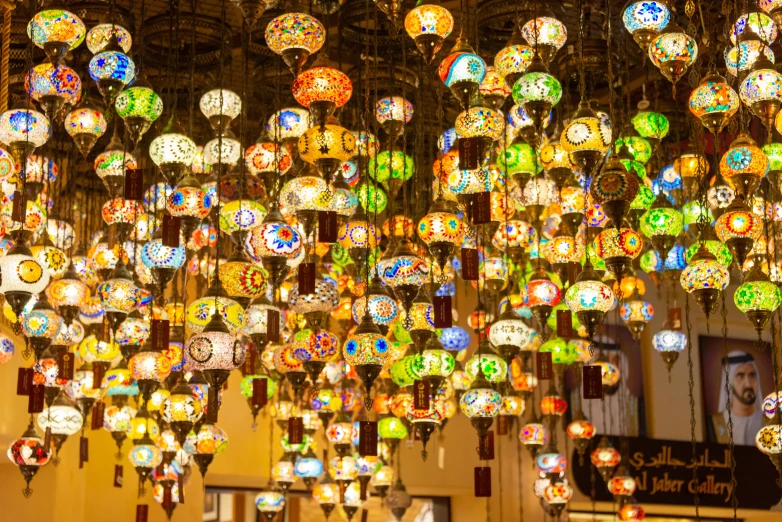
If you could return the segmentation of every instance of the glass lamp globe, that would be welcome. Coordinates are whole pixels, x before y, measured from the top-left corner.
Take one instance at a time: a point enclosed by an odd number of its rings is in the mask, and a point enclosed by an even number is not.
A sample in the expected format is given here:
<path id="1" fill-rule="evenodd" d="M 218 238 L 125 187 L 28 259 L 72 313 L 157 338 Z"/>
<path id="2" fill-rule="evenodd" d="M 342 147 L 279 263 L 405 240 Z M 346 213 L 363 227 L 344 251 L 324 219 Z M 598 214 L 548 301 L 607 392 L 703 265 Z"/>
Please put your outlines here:
<path id="1" fill-rule="evenodd" d="M 309 122 L 310 116 L 307 110 L 300 108 L 284 108 L 271 115 L 265 127 L 270 138 L 276 141 L 284 141 L 297 140 L 310 126 Z"/>
<path id="2" fill-rule="evenodd" d="M 487 66 L 487 73 L 479 87 L 479 91 L 485 102 L 491 109 L 498 110 L 502 107 L 507 97 L 511 95 L 512 89 L 505 84 L 505 79 L 498 74 L 494 66 Z"/>
<path id="3" fill-rule="evenodd" d="M 735 257 L 740 266 L 743 266 L 746 256 L 751 252 L 754 242 L 761 234 L 763 225 L 759 216 L 753 212 L 737 198 L 726 208 L 724 213 L 718 218 L 715 224 L 715 230 L 720 241 L 724 242 Z"/>
<path id="4" fill-rule="evenodd" d="M 295 284 L 290 290 L 288 296 L 288 304 L 291 311 L 302 314 L 313 313 L 323 313 L 327 314 L 339 305 L 339 295 L 334 285 L 327 281 L 316 277 L 315 292 L 307 294 L 300 294 L 298 284 Z"/>
<path id="5" fill-rule="evenodd" d="M 88 102 L 83 102 L 68 113 L 64 121 L 65 130 L 73 139 L 83 156 L 88 154 L 97 140 L 104 134 L 107 128 L 107 123 L 102 113 Z"/>
<path id="6" fill-rule="evenodd" d="M 355 368 L 368 392 L 390 355 L 390 342 L 380 334 L 378 329 L 369 316 L 365 315 L 361 323 L 354 333 L 348 336 L 343 347 L 343 354 L 347 362 Z M 364 399 L 370 407 L 372 399 Z"/>
<path id="7" fill-rule="evenodd" d="M 300 72 L 308 57 L 318 51 L 323 45 L 326 39 L 324 27 L 317 19 L 309 15 L 301 13 L 287 13 L 271 20 L 265 29 L 265 39 L 269 49 L 281 56 L 296 77 Z"/>
<path id="8" fill-rule="evenodd" d="M 708 251 L 705 246 L 701 244 L 689 264 L 682 272 L 680 279 L 681 285 L 687 292 L 691 293 L 708 316 L 716 309 L 718 293 L 726 288 L 730 280 L 729 271 L 718 262 L 715 256 Z"/>
<path id="9" fill-rule="evenodd" d="M 775 55 L 771 48 L 766 45 L 759 39 L 755 40 L 753 39 L 740 42 L 733 47 L 725 49 L 724 56 L 727 70 L 733 77 L 737 76 L 739 72 L 743 73 L 752 69 L 757 61 L 762 56 L 773 63 L 775 60 Z"/>
<path id="10" fill-rule="evenodd" d="M 150 143 L 149 152 L 150 158 L 160 169 L 167 181 L 174 183 L 178 181 L 185 169 L 191 165 L 195 156 L 196 150 L 195 142 L 185 135 L 177 123 L 173 120 L 166 129 Z"/>
<path id="11" fill-rule="evenodd" d="M 456 246 L 461 244 L 464 236 L 464 227 L 460 218 L 451 211 L 447 203 L 441 199 L 437 199 L 428 213 L 419 222 L 416 230 L 419 238 L 425 243 L 441 268 L 445 267 Z"/>
<path id="12" fill-rule="evenodd" d="M 273 520 L 284 507 L 286 502 L 284 494 L 278 491 L 272 490 L 266 490 L 258 494 L 255 499 L 255 505 L 262 515 L 268 520 Z"/>
<path id="13" fill-rule="evenodd" d="M 287 274 L 287 270 L 283 271 L 287 260 L 296 258 L 299 254 L 303 245 L 301 234 L 294 228 L 284 222 L 278 212 L 272 211 L 266 217 L 261 225 L 252 230 L 245 241 L 245 248 L 253 258 L 262 260 L 264 266 L 269 272 L 272 279 L 281 282 L 279 278 Z"/>
<path id="14" fill-rule="evenodd" d="M 598 256 L 605 261 L 607 268 L 619 277 L 627 271 L 632 260 L 639 256 L 643 247 L 643 242 L 639 234 L 632 230 L 624 227 L 617 231 L 615 227 L 607 228 L 600 232 L 595 240 L 595 250 Z"/>
<path id="15" fill-rule="evenodd" d="M 286 149 L 274 143 L 265 141 L 255 143 L 246 149 L 244 157 L 246 166 L 251 173 L 255 175 L 272 174 L 284 174 L 289 171 L 293 163 L 292 158 Z"/>
<path id="16" fill-rule="evenodd" d="M 557 19 L 552 17 L 543 16 L 528 21 L 521 29 L 521 34 L 530 46 L 536 49 L 538 53 L 545 62 L 549 63 L 558 50 L 562 48 L 567 40 L 567 32 L 566 27 L 562 22 Z"/>
<path id="17" fill-rule="evenodd" d="M 578 109 L 562 132 L 560 142 L 563 148 L 570 155 L 571 160 L 587 172 L 591 173 L 601 157 L 610 147 L 612 133 L 610 127 L 605 124 L 583 99 L 579 104 Z"/>
<path id="18" fill-rule="evenodd" d="M 482 58 L 473 52 L 471 47 L 468 52 L 461 51 L 453 52 L 442 61 L 438 68 L 438 73 L 441 80 L 451 91 L 460 102 L 463 108 L 468 108 L 471 96 L 479 90 L 479 86 L 483 81 L 486 74 L 486 65 Z"/>
<path id="19" fill-rule="evenodd" d="M 743 282 L 736 290 L 734 294 L 734 302 L 739 310 L 744 313 L 760 334 L 764 328 L 770 316 L 779 306 L 782 301 L 782 292 L 776 284 L 770 281 L 767 275 L 760 269 L 759 265 L 755 265 L 745 277 Z"/>
<path id="20" fill-rule="evenodd" d="M 670 371 L 679 354 L 684 351 L 687 345 L 687 340 L 685 334 L 680 331 L 674 330 L 661 330 L 653 335 L 652 342 L 653 348 L 660 354 Z"/>
<path id="21" fill-rule="evenodd" d="M 394 182 L 390 180 L 405 181 L 411 178 L 415 172 L 415 164 L 413 158 L 401 151 L 383 151 L 368 160 L 368 172 L 371 178 L 380 183 L 388 184 Z"/>
<path id="22" fill-rule="evenodd" d="M 33 258 L 29 248 L 22 242 L 18 242 L 0 261 L 0 293 L 4 294 L 6 300 L 17 317 L 21 315 L 22 311 L 32 296 L 42 293 L 50 281 L 50 274 L 38 261 Z"/>
<path id="23" fill-rule="evenodd" d="M 414 109 L 413 104 L 401 96 L 388 96 L 378 100 L 375 109 L 375 115 L 377 120 L 390 136 L 399 136 L 402 132 L 403 126 L 409 122 L 413 115 Z"/>
<path id="24" fill-rule="evenodd" d="M 67 52 L 79 46 L 85 38 L 86 32 L 85 26 L 81 19 L 70 11 L 59 9 L 49 9 L 38 12 L 28 23 L 27 28 L 28 36 L 36 46 L 43 49 L 53 64 L 59 64 Z"/>
<path id="25" fill-rule="evenodd" d="M 315 126 L 306 131 L 298 140 L 298 148 L 301 158 L 305 161 L 316 166 L 320 173 L 327 179 L 338 169 L 340 165 L 354 156 L 356 152 L 356 139 L 350 131 L 336 124 L 326 124 L 322 126 Z"/>
<path id="26" fill-rule="evenodd" d="M 678 236 L 682 233 L 684 224 L 684 217 L 681 211 L 677 210 L 664 195 L 660 194 L 648 210 L 641 216 L 640 223 L 640 232 L 652 241 L 653 246 L 658 250 L 663 258 L 667 257 L 668 253 L 673 246 Z"/>
<path id="27" fill-rule="evenodd" d="M 89 72 L 91 77 L 98 85 L 99 90 L 108 104 L 113 103 L 121 90 L 136 78 L 136 66 L 132 59 L 126 54 L 114 43 L 110 42 L 101 52 L 94 55 L 89 64 Z"/>
<path id="28" fill-rule="evenodd" d="M 670 128 L 669 122 L 666 116 L 662 113 L 650 111 L 641 111 L 632 118 L 631 122 L 635 130 L 643 137 L 649 139 L 662 139 L 667 136 Z"/>
<path id="29" fill-rule="evenodd" d="M 327 118 L 333 114 L 336 109 L 346 104 L 352 95 L 352 83 L 346 74 L 335 68 L 324 66 L 317 66 L 306 70 L 296 76 L 291 87 L 294 98 L 300 104 L 308 109 L 320 126 L 324 125 Z"/>
<path id="30" fill-rule="evenodd" d="M 753 12 L 743 14 L 739 17 L 733 26 L 730 35 L 731 42 L 735 45 L 744 32 L 749 29 L 762 40 L 765 44 L 770 45 L 775 41 L 778 33 L 777 25 L 772 18 L 762 12 Z"/>
<path id="31" fill-rule="evenodd" d="M 443 42 L 452 32 L 454 25 L 454 18 L 447 9 L 438 4 L 426 2 L 419 2 L 406 16 L 404 22 L 405 31 L 413 40 L 427 63 L 431 64 L 435 56 L 442 46 Z"/>
<path id="32" fill-rule="evenodd" d="M 93 27 L 87 32 L 85 41 L 88 48 L 93 54 L 99 53 L 108 45 L 112 38 L 112 35 L 116 37 L 117 42 L 125 53 L 129 52 L 132 46 L 132 38 L 130 32 L 122 26 L 111 23 L 102 23 Z"/>
<path id="33" fill-rule="evenodd" d="M 212 388 L 219 389 L 227 379 L 230 372 L 243 364 L 246 354 L 245 346 L 241 344 L 237 338 L 230 333 L 219 315 L 214 314 L 206 328 L 199 334 L 193 336 L 185 343 L 184 358 L 184 366 L 187 371 L 201 370 Z"/>
<path id="34" fill-rule="evenodd" d="M 229 127 L 231 121 L 241 114 L 242 104 L 240 96 L 231 90 L 225 89 L 214 89 L 205 93 L 201 98 L 199 102 L 199 107 L 202 113 L 210 122 L 213 129 L 219 133 L 221 133 Z"/>
<path id="35" fill-rule="evenodd" d="M 591 453 L 590 458 L 591 462 L 598 470 L 605 480 L 608 480 L 613 474 L 616 467 L 621 462 L 621 455 L 611 444 L 605 435 L 601 440 L 597 448 Z"/>
<path id="36" fill-rule="evenodd" d="M 590 335 L 594 335 L 595 328 L 601 322 L 604 315 L 614 303 L 614 295 L 610 287 L 602 281 L 589 263 L 579 275 L 576 282 L 569 287 L 565 295 L 565 303 L 587 329 Z"/>
<path id="37" fill-rule="evenodd" d="M 467 110 L 462 112 L 457 116 L 455 124 L 456 131 L 459 136 L 463 138 L 478 138 L 487 143 L 498 140 L 502 135 L 504 124 L 501 112 L 484 107 L 472 107 Z"/>
<path id="38" fill-rule="evenodd" d="M 782 102 L 782 75 L 776 71 L 774 65 L 764 56 L 760 56 L 754 65 L 751 71 L 742 82 L 739 89 L 739 96 L 742 102 L 756 115 L 762 120 L 767 129 L 771 129 Z"/>
<path id="39" fill-rule="evenodd" d="M 499 415 L 501 404 L 501 395 L 491 387 L 486 379 L 477 379 L 465 393 L 461 397 L 459 401 L 461 411 L 469 418 L 481 438 L 485 435 L 492 423 L 494 417 Z"/>
<path id="40" fill-rule="evenodd" d="M 50 407 L 46 408 L 37 417 L 38 426 L 43 430 L 50 430 L 58 446 L 62 444 L 67 437 L 80 431 L 83 423 L 83 416 L 72 400 L 60 394 Z"/>
<path id="41" fill-rule="evenodd" d="M 65 65 L 56 66 L 51 63 L 44 63 L 35 66 L 29 70 L 25 77 L 25 88 L 28 94 L 33 100 L 37 101 L 46 112 L 50 119 L 54 116 L 59 109 L 65 104 L 75 105 L 81 96 L 82 82 L 77 72 Z"/>
<path id="42" fill-rule="evenodd" d="M 26 483 L 26 488 L 22 491 L 27 499 L 33 493 L 30 487 L 30 482 L 40 467 L 48 463 L 51 457 L 51 451 L 44 446 L 44 440 L 39 437 L 31 420 L 27 429 L 20 438 L 13 441 L 9 446 L 6 454 L 9 460 L 19 468 Z"/>
<path id="43" fill-rule="evenodd" d="M 479 348 L 476 352 L 467 362 L 465 366 L 465 370 L 467 374 L 473 381 L 480 375 L 491 382 L 500 382 L 506 379 L 508 365 L 502 358 L 495 353 L 486 339 L 479 344 Z"/>
<path id="44" fill-rule="evenodd" d="M 515 102 L 523 107 L 526 112 L 533 120 L 538 131 L 542 131 L 543 125 L 551 110 L 560 100 L 562 95 L 562 85 L 555 77 L 550 74 L 540 59 L 536 55 L 524 74 L 517 80 L 512 89 L 512 95 Z"/>
<path id="45" fill-rule="evenodd" d="M 33 149 L 42 146 L 48 139 L 50 135 L 50 121 L 43 113 L 30 109 L 11 109 L 0 114 L 0 142 L 8 145 L 12 154 L 18 158 L 22 158 L 31 153 Z"/>
<path id="46" fill-rule="evenodd" d="M 124 90 L 117 95 L 114 104 L 117 114 L 124 122 L 133 141 L 137 143 L 153 122 L 159 118 L 163 111 L 163 102 L 158 94 L 142 80 L 135 82 L 133 86 Z"/>
<path id="47" fill-rule="evenodd" d="M 683 75 L 685 70 L 697 59 L 698 53 L 697 43 L 680 27 L 671 22 L 649 43 L 648 54 L 653 64 L 659 68 L 661 73 L 675 85 Z"/>
<path id="48" fill-rule="evenodd" d="M 135 156 L 129 151 L 125 151 L 122 144 L 116 135 L 114 135 L 104 151 L 98 154 L 95 159 L 93 167 L 97 175 L 105 184 L 111 195 L 120 195 L 121 187 L 124 187 L 125 169 L 138 169 L 138 167 Z"/>
<path id="49" fill-rule="evenodd" d="M 623 23 L 625 27 L 631 34 L 636 42 L 644 49 L 648 48 L 653 39 L 667 26 L 670 20 L 670 10 L 664 2 L 643 0 L 629 3 L 625 8 L 622 17 Z"/>
<path id="50" fill-rule="evenodd" d="M 238 246 L 231 256 L 219 266 L 219 277 L 228 295 L 234 299 L 245 300 L 260 298 L 265 294 L 267 274 L 263 268 L 253 263 L 250 259 Z"/>
<path id="51" fill-rule="evenodd" d="M 313 488 L 313 497 L 326 514 L 330 514 L 340 499 L 340 488 L 329 476 L 328 479 L 322 481 Z"/>
<path id="52" fill-rule="evenodd" d="M 714 133 L 719 133 L 738 110 L 740 102 L 739 97 L 723 77 L 713 73 L 705 76 L 698 87 L 692 91 L 689 100 L 690 111 L 697 117 L 708 130 Z"/>
<path id="53" fill-rule="evenodd" d="M 224 168 L 236 165 L 239 161 L 242 155 L 242 148 L 240 143 L 228 129 L 225 133 L 207 142 L 204 148 L 204 157 L 206 162 L 214 167 L 221 164 Z"/>
<path id="54" fill-rule="evenodd" d="M 516 30 L 503 48 L 495 55 L 494 66 L 499 76 L 505 79 L 506 85 L 512 89 L 516 82 L 525 72 L 531 63 L 535 53 L 533 48 L 527 45 L 519 30 Z"/>
<path id="55" fill-rule="evenodd" d="M 763 150 L 758 147 L 753 139 L 747 133 L 741 133 L 731 144 L 730 148 L 723 156 L 720 162 L 720 173 L 733 190 L 742 196 L 745 201 L 751 196 L 760 181 L 769 172 L 769 159 Z"/>

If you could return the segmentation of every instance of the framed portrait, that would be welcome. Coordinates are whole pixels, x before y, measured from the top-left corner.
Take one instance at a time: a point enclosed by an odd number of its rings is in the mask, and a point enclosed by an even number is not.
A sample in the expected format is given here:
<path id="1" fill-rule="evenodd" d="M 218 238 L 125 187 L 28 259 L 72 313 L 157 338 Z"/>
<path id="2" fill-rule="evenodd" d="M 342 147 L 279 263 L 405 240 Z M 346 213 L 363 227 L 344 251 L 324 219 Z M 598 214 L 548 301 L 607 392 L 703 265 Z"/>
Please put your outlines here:
<path id="1" fill-rule="evenodd" d="M 220 496 L 218 492 L 211 491 L 206 491 L 204 497 L 204 505 L 202 519 L 203 522 L 214 522 L 219 520 L 220 505 L 219 498 Z"/>
<path id="2" fill-rule="evenodd" d="M 726 340 L 721 337 L 699 336 L 701 371 L 701 379 L 707 441 L 725 444 L 729 442 L 729 417 L 733 425 L 733 440 L 736 445 L 754 445 L 756 432 L 762 427 L 764 418 L 762 406 L 763 398 L 773 391 L 773 378 L 771 353 L 768 347 L 753 340 L 727 339 L 727 359 L 725 355 Z"/>

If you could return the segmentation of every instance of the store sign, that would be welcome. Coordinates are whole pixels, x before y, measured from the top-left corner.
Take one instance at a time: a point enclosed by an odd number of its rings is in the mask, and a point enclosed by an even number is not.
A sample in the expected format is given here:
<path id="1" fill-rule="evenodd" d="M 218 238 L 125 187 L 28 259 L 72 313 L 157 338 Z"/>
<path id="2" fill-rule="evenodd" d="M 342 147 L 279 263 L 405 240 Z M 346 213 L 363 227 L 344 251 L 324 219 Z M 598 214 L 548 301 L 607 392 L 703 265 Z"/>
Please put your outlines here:
<path id="1" fill-rule="evenodd" d="M 628 438 L 629 450 L 625 461 L 631 474 L 637 482 L 637 489 L 634 496 L 639 504 L 654 504 L 693 505 L 693 496 L 696 490 L 692 467 L 697 466 L 697 489 L 701 506 L 729 507 L 732 491 L 729 450 L 727 445 L 698 442 L 696 459 L 692 458 L 692 444 L 686 441 L 673 441 L 642 438 Z M 777 471 L 769 458 L 752 446 L 735 446 L 735 460 L 736 492 L 739 508 L 756 509 L 768 509 L 779 502 L 782 497 L 782 489 L 776 487 Z M 581 464 L 575 451 L 572 458 L 575 483 L 580 491 L 588 496 L 592 488 L 588 457 Z M 597 487 L 597 501 L 611 501 L 612 497 L 606 488 Z M 613 443 L 619 449 L 619 440 Z"/>

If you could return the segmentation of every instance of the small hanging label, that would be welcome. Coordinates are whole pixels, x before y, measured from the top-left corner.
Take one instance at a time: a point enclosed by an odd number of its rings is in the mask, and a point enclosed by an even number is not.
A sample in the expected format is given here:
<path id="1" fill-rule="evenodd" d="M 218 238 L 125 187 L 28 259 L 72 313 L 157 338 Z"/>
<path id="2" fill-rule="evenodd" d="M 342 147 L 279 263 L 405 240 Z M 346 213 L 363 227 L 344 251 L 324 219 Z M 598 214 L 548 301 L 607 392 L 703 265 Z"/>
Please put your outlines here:
<path id="1" fill-rule="evenodd" d="M 96 401 L 93 406 L 92 410 L 91 425 L 91 430 L 98 430 L 102 428 L 104 420 L 105 403 L 101 401 Z"/>
<path id="2" fill-rule="evenodd" d="M 335 243 L 337 240 L 337 213 L 334 211 L 319 211 L 318 216 L 318 242 L 325 243 Z"/>
<path id="3" fill-rule="evenodd" d="M 495 456 L 494 434 L 493 429 L 487 432 L 485 437 L 479 438 L 479 444 L 478 451 L 480 460 L 494 460 Z"/>
<path id="4" fill-rule="evenodd" d="M 207 422 L 212 423 L 216 423 L 218 419 L 219 400 L 220 394 L 220 390 L 210 387 L 207 394 L 207 407 L 206 414 Z"/>
<path id="5" fill-rule="evenodd" d="M 459 138 L 457 141 L 459 160 L 459 170 L 474 170 L 478 168 L 479 162 L 479 142 L 477 139 L 465 138 Z"/>
<path id="6" fill-rule="evenodd" d="M 41 385 L 33 385 L 28 399 L 28 413 L 42 413 L 44 406 L 45 386 Z"/>
<path id="7" fill-rule="evenodd" d="M 536 352 L 536 375 L 539 380 L 548 380 L 552 378 L 553 365 L 552 362 L 552 356 L 551 352 Z"/>
<path id="8" fill-rule="evenodd" d="M 359 456 L 377 456 L 378 452 L 378 423 L 371 421 L 359 421 Z"/>
<path id="9" fill-rule="evenodd" d="M 276 343 L 280 343 L 280 312 L 277 310 L 267 309 L 267 339 L 269 342 Z"/>
<path id="10" fill-rule="evenodd" d="M 581 264 L 576 262 L 570 262 L 567 266 L 567 277 L 568 285 L 573 285 L 576 281 L 576 280 L 582 269 Z"/>
<path id="11" fill-rule="evenodd" d="M 471 248 L 462 248 L 461 251 L 462 273 L 462 279 L 466 281 L 478 281 L 479 277 L 478 256 L 478 250 Z"/>
<path id="12" fill-rule="evenodd" d="M 253 407 L 262 408 L 267 404 L 267 400 L 268 386 L 267 379 L 263 378 L 257 378 L 252 380 L 252 397 L 251 399 Z"/>
<path id="13" fill-rule="evenodd" d="M 558 309 L 556 312 L 556 324 L 557 336 L 563 339 L 570 339 L 574 337 L 571 311 L 567 309 Z"/>
<path id="14" fill-rule="evenodd" d="M 288 444 L 301 444 L 303 440 L 303 419 L 300 417 L 290 417 L 288 420 Z"/>
<path id="15" fill-rule="evenodd" d="M 178 503 L 180 504 L 184 504 L 185 502 L 184 479 L 184 473 L 180 473 L 178 477 Z"/>
<path id="16" fill-rule="evenodd" d="M 136 510 L 136 522 L 148 522 L 148 505 L 144 504 L 138 504 Z"/>
<path id="17" fill-rule="evenodd" d="M 150 338 L 153 351 L 164 352 L 169 348 L 170 334 L 170 325 L 169 320 L 152 319 L 150 327 Z"/>
<path id="18" fill-rule="evenodd" d="M 93 364 L 93 376 L 92 389 L 96 390 L 101 388 L 102 380 L 104 376 L 105 370 L 104 366 L 101 364 Z"/>
<path id="19" fill-rule="evenodd" d="M 82 469 L 84 464 L 88 462 L 89 458 L 89 439 L 84 436 L 80 436 L 79 453 L 79 468 Z"/>
<path id="20" fill-rule="evenodd" d="M 45 453 L 49 453 L 51 449 L 51 427 L 47 427 L 45 430 L 44 435 L 44 441 L 43 448 Z"/>
<path id="21" fill-rule="evenodd" d="M 163 492 L 163 497 L 161 505 L 165 509 L 169 509 L 173 505 L 172 496 L 172 491 L 171 487 L 164 487 Z"/>
<path id="22" fill-rule="evenodd" d="M 452 300 L 451 296 L 433 296 L 434 320 L 434 328 L 449 328 L 453 326 L 452 311 Z"/>
<path id="23" fill-rule="evenodd" d="M 671 330 L 682 331 L 682 311 L 680 307 L 676 307 L 668 310 L 668 319 L 669 327 Z"/>
<path id="24" fill-rule="evenodd" d="M 107 343 L 111 343 L 111 326 L 109 322 L 108 318 L 105 314 L 102 322 L 101 335 L 101 341 Z"/>
<path id="25" fill-rule="evenodd" d="M 26 196 L 18 190 L 13 193 L 12 212 L 12 220 L 15 222 L 24 223 L 26 216 Z"/>
<path id="26" fill-rule="evenodd" d="M 17 389 L 17 395 L 24 396 L 29 396 L 31 391 L 33 381 L 34 371 L 32 368 L 18 368 Z"/>
<path id="27" fill-rule="evenodd" d="M 73 380 L 74 376 L 74 354 L 67 351 L 63 351 L 58 356 L 58 379 L 69 380 Z"/>
<path id="28" fill-rule="evenodd" d="M 430 406 L 430 382 L 426 380 L 414 380 L 414 409 L 419 410 L 429 410 Z"/>
<path id="29" fill-rule="evenodd" d="M 114 474 L 113 487 L 118 488 L 122 488 L 123 484 L 123 466 L 120 464 L 115 464 L 114 470 Z"/>
<path id="30" fill-rule="evenodd" d="M 602 368 L 598 365 L 586 365 L 582 367 L 583 399 L 602 399 L 603 395 L 602 390 Z"/>
<path id="31" fill-rule="evenodd" d="M 162 231 L 162 242 L 163 246 L 173 248 L 178 248 L 180 245 L 181 218 L 166 214 L 163 216 Z"/>
<path id="32" fill-rule="evenodd" d="M 485 224 L 491 222 L 491 197 L 489 192 L 480 192 L 472 195 L 471 201 L 472 207 L 472 221 L 474 225 Z"/>
<path id="33" fill-rule="evenodd" d="M 243 364 L 240 368 L 241 372 L 244 376 L 251 375 L 255 374 L 255 369 L 257 357 L 257 352 L 254 346 L 248 343 L 246 347 L 246 355 L 245 360 Z"/>
<path id="34" fill-rule="evenodd" d="M 498 435 L 507 435 L 509 431 L 509 427 L 508 416 L 502 415 L 497 416 L 497 429 Z"/>
<path id="35" fill-rule="evenodd" d="M 124 195 L 124 199 L 135 201 L 142 201 L 143 197 L 143 171 L 140 169 L 126 169 L 125 174 Z"/>
<path id="36" fill-rule="evenodd" d="M 315 293 L 315 288 L 316 266 L 314 263 L 303 263 L 299 265 L 298 274 L 298 292 L 300 296 Z"/>
<path id="37" fill-rule="evenodd" d="M 474 493 L 475 497 L 491 497 L 491 467 L 475 467 L 474 472 Z"/>
<path id="38" fill-rule="evenodd" d="M 445 448 L 442 444 L 438 448 L 438 468 L 442 470 L 443 469 L 445 468 Z"/>

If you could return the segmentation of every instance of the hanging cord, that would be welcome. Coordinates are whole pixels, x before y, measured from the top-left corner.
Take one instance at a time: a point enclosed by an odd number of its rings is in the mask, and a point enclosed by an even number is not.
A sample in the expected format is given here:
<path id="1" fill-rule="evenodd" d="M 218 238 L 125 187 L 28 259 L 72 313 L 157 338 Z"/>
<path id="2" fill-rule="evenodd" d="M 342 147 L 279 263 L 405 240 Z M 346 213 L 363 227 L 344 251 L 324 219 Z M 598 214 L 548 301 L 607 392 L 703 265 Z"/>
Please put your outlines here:
<path id="1" fill-rule="evenodd" d="M 691 321 L 689 293 L 685 293 L 685 316 L 687 332 L 687 354 L 688 382 L 690 413 L 690 430 L 693 459 L 693 475 L 694 491 L 693 496 L 696 520 L 700 522 L 700 500 L 698 492 L 699 484 L 698 474 L 697 455 L 696 423 L 695 412 L 694 381 L 693 363 L 692 354 L 693 349 L 692 340 L 692 325 Z"/>
<path id="2" fill-rule="evenodd" d="M 3 8 L 2 42 L 0 49 L 0 74 L 2 77 L 0 84 L 0 112 L 5 112 L 8 108 L 9 102 L 10 47 L 12 14 L 17 4 L 12 0 L 2 0 L 0 4 Z"/>

